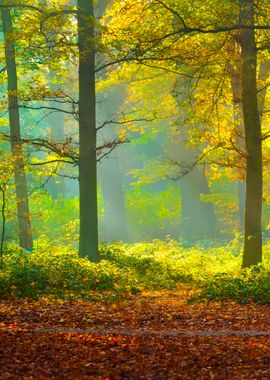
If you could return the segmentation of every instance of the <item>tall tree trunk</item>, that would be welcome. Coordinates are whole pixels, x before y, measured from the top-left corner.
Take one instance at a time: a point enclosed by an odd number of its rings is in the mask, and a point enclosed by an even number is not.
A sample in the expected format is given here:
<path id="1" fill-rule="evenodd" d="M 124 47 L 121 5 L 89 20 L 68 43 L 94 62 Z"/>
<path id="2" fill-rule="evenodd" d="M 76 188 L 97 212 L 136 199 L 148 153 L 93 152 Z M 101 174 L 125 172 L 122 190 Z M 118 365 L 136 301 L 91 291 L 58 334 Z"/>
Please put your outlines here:
<path id="1" fill-rule="evenodd" d="M 213 202 L 207 202 L 202 199 L 201 200 L 200 217 L 200 221 L 202 226 L 201 233 L 203 239 L 215 239 L 217 236 L 217 231 L 216 224 L 217 224 L 214 206 Z M 205 172 L 205 165 L 201 168 L 200 179 L 200 198 L 204 195 L 211 195 L 211 190 L 210 190 L 208 178 Z"/>
<path id="2" fill-rule="evenodd" d="M 100 179 L 104 204 L 104 221 L 105 241 L 111 241 L 115 240 L 128 241 L 128 231 L 127 226 L 124 190 L 123 183 L 123 175 L 119 164 L 125 160 L 123 149 L 123 146 L 117 148 L 109 157 L 105 157 L 98 166 L 98 174 Z M 124 103 L 125 92 L 123 86 L 116 85 L 111 89 L 107 89 L 106 94 L 99 94 L 97 109 L 97 118 L 101 124 L 113 119 L 116 120 L 120 117 L 117 115 L 118 107 Z M 114 141 L 117 137 L 117 131 L 114 124 L 112 123 L 103 128 L 98 136 L 101 144 L 107 141 Z"/>
<path id="3" fill-rule="evenodd" d="M 181 236 L 184 241 L 189 241 L 193 242 L 200 239 L 200 227 L 201 229 L 200 220 L 200 210 L 201 204 L 200 197 L 200 193 L 197 182 L 198 176 L 197 167 L 192 172 L 183 177 L 180 181 L 181 207 Z"/>
<path id="4" fill-rule="evenodd" d="M 107 157 L 103 159 L 98 167 L 98 173 L 102 188 L 102 192 L 104 203 L 104 217 L 105 221 L 104 225 L 105 235 L 105 241 L 111 241 L 115 240 L 128 241 L 128 233 L 126 215 L 125 201 L 123 185 L 123 175 L 119 163 L 121 159 L 119 159 L 119 150 L 113 153 L 113 157 Z M 123 86 L 116 85 L 111 90 L 107 89 L 105 94 L 101 94 L 98 98 L 97 115 L 97 119 L 102 122 L 106 122 L 111 119 L 117 119 L 117 108 L 124 103 L 124 91 Z M 100 131 L 100 137 L 106 141 L 113 141 L 117 136 L 116 130 L 113 123 L 108 125 Z M 100 19 L 104 14 L 109 3 L 107 0 L 99 0 L 95 5 L 94 12 L 96 19 Z M 98 60 L 99 65 L 105 62 L 104 54 L 99 54 Z M 105 69 L 99 76 L 105 79 L 107 75 Z"/>
<path id="5" fill-rule="evenodd" d="M 233 35 L 231 39 L 227 42 L 227 48 L 229 55 L 230 60 L 228 63 L 228 69 L 230 77 L 233 101 L 234 122 L 236 131 L 235 133 L 237 146 L 244 155 L 246 151 L 245 140 L 245 131 L 243 113 L 242 88 L 241 51 L 239 43 L 240 37 L 239 33 L 238 35 Z M 239 219 L 239 227 L 240 231 L 244 231 L 245 200 L 245 178 L 246 170 L 245 166 L 246 160 L 244 160 L 243 170 L 245 170 L 245 173 L 243 173 L 243 179 L 237 182 L 238 197 Z"/>
<path id="6" fill-rule="evenodd" d="M 199 166 L 194 168 L 191 172 L 183 177 L 180 182 L 181 205 L 182 203 L 181 212 L 181 237 L 185 240 L 195 242 L 199 240 L 216 238 L 216 219 L 212 202 L 204 202 L 201 198 L 201 196 L 210 194 L 210 191 L 207 179 L 204 173 L 203 167 Z M 185 151 L 184 147 L 181 151 Z"/>
<path id="7" fill-rule="evenodd" d="M 3 9 L 1 12 L 2 21 L 5 43 L 5 51 L 8 80 L 8 96 L 9 118 L 10 125 L 11 147 L 12 154 L 14 161 L 14 173 L 16 194 L 19 234 L 20 246 L 25 249 L 32 250 L 33 246 L 32 234 L 28 199 L 26 173 L 25 175 L 23 152 L 21 141 L 20 122 L 19 114 L 18 97 L 17 93 L 18 89 L 18 83 L 16 62 L 15 47 L 12 35 L 12 21 L 10 11 L 9 9 Z"/>
<path id="8" fill-rule="evenodd" d="M 47 118 L 48 125 L 51 130 L 51 137 L 54 142 L 58 143 L 64 142 L 65 138 L 65 116 L 64 112 L 52 112 Z M 64 168 L 58 168 L 56 174 L 50 178 L 48 185 L 48 189 L 53 199 L 57 199 L 59 195 L 65 197 L 65 179 L 57 174 L 65 173 Z M 51 106 L 56 108 L 60 106 L 56 102 L 52 102 Z"/>
<path id="9" fill-rule="evenodd" d="M 81 257 L 89 257 L 90 260 L 96 262 L 99 260 L 98 251 L 98 231 L 97 208 L 97 174 L 96 141 L 96 105 L 95 82 L 95 54 L 94 31 L 94 23 L 93 0 L 78 0 L 78 35 L 79 57 L 79 146 L 80 150 L 79 159 L 79 180 L 80 202 L 80 232 L 79 253 Z"/>
<path id="10" fill-rule="evenodd" d="M 64 139 L 64 130 L 65 116 L 63 112 L 52 111 L 47 117 L 48 124 L 51 129 L 51 136 L 53 141 L 58 142 Z M 53 199 L 57 199 L 58 195 L 60 194 L 64 196 L 65 194 L 65 180 L 61 177 L 57 175 L 51 177 L 47 187 Z M 48 86 L 52 86 L 52 89 L 56 89 L 56 87 L 53 83 L 52 79 L 54 79 L 55 75 L 55 71 L 49 68 L 48 81 Z M 39 0 L 39 5 L 47 9 L 49 5 L 47 0 Z M 59 104 L 57 102 L 53 102 L 47 105 L 52 107 L 59 108 Z M 71 3 L 68 5 L 72 6 L 72 1 L 66 3 Z M 49 41 L 50 36 L 46 37 Z"/>
<path id="11" fill-rule="evenodd" d="M 205 175 L 205 167 L 197 165 L 192 171 L 184 176 L 180 181 L 181 209 L 181 235 L 182 239 L 193 242 L 204 239 L 213 239 L 216 235 L 216 221 L 213 203 L 211 202 L 205 202 L 201 199 L 201 195 L 205 195 L 210 194 L 210 191 L 207 178 Z M 197 149 L 188 149 L 185 145 L 185 141 L 188 141 L 188 134 L 184 129 L 180 137 L 181 138 L 179 146 L 179 158 L 187 167 L 191 165 L 196 161 L 198 153 Z M 176 79 L 172 94 L 180 110 L 183 96 L 187 97 L 191 95 L 187 93 L 183 89 L 188 88 L 191 84 L 186 84 L 181 77 Z M 180 126 L 181 124 L 181 120 L 179 120 Z"/>
<path id="12" fill-rule="evenodd" d="M 269 77 L 270 71 L 270 60 L 268 59 L 260 64 L 260 66 L 258 76 L 258 106 L 260 117 L 261 124 L 262 123 L 265 105 L 265 100 L 267 92 L 268 87 L 266 83 L 265 83 Z"/>
<path id="13" fill-rule="evenodd" d="M 125 206 L 124 194 L 122 182 L 122 175 L 117 158 L 113 158 L 104 159 L 102 163 L 99 171 L 101 180 L 103 197 L 104 201 L 105 217 L 105 237 L 107 241 L 111 241 L 115 240 L 127 242 L 128 238 L 126 215 Z"/>
<path id="14" fill-rule="evenodd" d="M 245 199 L 246 187 L 246 183 L 242 181 L 238 181 L 237 184 L 238 203 L 239 217 L 239 226 L 241 234 L 244 230 L 245 222 Z"/>
<path id="15" fill-rule="evenodd" d="M 240 14 L 240 22 L 245 25 L 249 26 L 252 28 L 243 29 L 241 33 L 242 75 L 242 85 L 243 111 L 247 157 L 246 184 L 245 221 L 244 253 L 242 266 L 247 267 L 258 264 L 262 261 L 262 241 L 261 224 L 262 202 L 262 187 L 263 183 L 262 176 L 262 153 L 261 126 L 259 112 L 258 108 L 256 71 L 257 67 L 257 53 L 254 28 L 254 0 L 242 0 Z"/>

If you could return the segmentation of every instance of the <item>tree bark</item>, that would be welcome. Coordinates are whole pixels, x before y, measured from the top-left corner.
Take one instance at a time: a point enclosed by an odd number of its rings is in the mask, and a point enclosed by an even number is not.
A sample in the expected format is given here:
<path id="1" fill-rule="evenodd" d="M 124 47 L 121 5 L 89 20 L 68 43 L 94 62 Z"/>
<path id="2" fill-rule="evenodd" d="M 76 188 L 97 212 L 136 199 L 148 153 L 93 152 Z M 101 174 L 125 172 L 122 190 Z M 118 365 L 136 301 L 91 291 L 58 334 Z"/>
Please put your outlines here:
<path id="1" fill-rule="evenodd" d="M 180 182 L 181 204 L 182 204 L 181 211 L 181 236 L 183 240 L 188 241 L 195 242 L 199 240 L 210 239 L 214 239 L 216 235 L 216 220 L 214 210 L 213 202 L 204 202 L 201 198 L 202 195 L 207 195 L 211 193 L 209 187 L 207 179 L 205 176 L 204 171 L 202 167 L 195 167 L 191 172 L 183 177 Z M 184 147 L 181 151 L 185 151 Z"/>
<path id="2" fill-rule="evenodd" d="M 47 123 L 51 130 L 50 134 L 53 141 L 57 143 L 62 143 L 65 139 L 65 116 L 64 112 L 54 112 L 47 116 Z M 65 170 L 62 166 L 60 170 L 58 167 L 56 174 L 51 177 L 47 187 L 53 199 L 57 199 L 59 196 L 65 197 L 66 190 L 65 185 L 65 179 L 57 174 L 64 174 Z M 52 102 L 51 106 L 56 108 L 60 106 L 56 102 Z"/>
<path id="3" fill-rule="evenodd" d="M 246 183 L 243 181 L 238 181 L 237 184 L 238 203 L 239 215 L 239 226 L 241 233 L 244 231 L 245 221 L 245 199 L 246 187 Z"/>
<path id="4" fill-rule="evenodd" d="M 78 0 L 78 35 L 79 57 L 79 146 L 80 150 L 79 159 L 79 180 L 80 202 L 80 232 L 79 253 L 80 257 L 87 257 L 92 261 L 96 262 L 99 260 L 98 251 L 97 189 L 97 169 L 96 146 L 96 104 L 95 81 L 95 55 L 94 32 L 94 20 L 93 1 L 87 0 Z"/>
<path id="5" fill-rule="evenodd" d="M 268 88 L 265 82 L 266 82 L 269 77 L 270 69 L 270 60 L 268 59 L 260 64 L 260 67 L 258 75 L 258 83 L 260 88 L 258 88 L 258 106 L 260 117 L 261 124 L 262 124 L 264 111 L 265 105 L 265 100 L 267 92 L 267 88 Z"/>
<path id="6" fill-rule="evenodd" d="M 121 170 L 117 158 L 112 157 L 104 160 L 101 164 L 100 173 L 104 203 L 105 215 L 105 235 L 106 241 L 110 242 L 115 240 L 118 241 L 128 242 L 128 236 L 126 215 L 122 176 Z"/>
<path id="7" fill-rule="evenodd" d="M 241 54 L 241 50 L 239 42 L 240 38 L 239 34 L 232 37 L 228 42 L 227 51 L 228 49 L 230 61 L 228 63 L 228 71 L 230 76 L 232 93 L 233 101 L 233 107 L 235 127 L 235 133 L 237 146 L 243 154 L 246 152 L 245 139 L 245 133 L 243 113 L 242 84 L 242 75 Z M 245 169 L 245 173 L 243 173 L 243 179 L 238 181 L 237 182 L 238 199 L 239 215 L 239 229 L 242 233 L 244 230 L 245 200 L 245 181 L 246 167 Z"/>
<path id="8" fill-rule="evenodd" d="M 118 148 L 107 157 L 102 160 L 98 167 L 98 176 L 100 179 L 104 204 L 104 237 L 106 241 L 120 240 L 126 242 L 128 239 L 128 232 L 126 216 L 125 198 L 123 182 L 123 174 L 119 163 L 126 159 L 123 146 Z M 117 113 L 119 106 L 123 104 L 125 95 L 125 91 L 123 86 L 117 85 L 110 89 L 107 89 L 105 94 L 99 94 L 97 109 L 97 118 L 101 124 L 110 120 L 116 120 L 120 117 Z M 114 141 L 117 137 L 117 131 L 114 124 L 112 123 L 103 128 L 98 136 L 101 145 L 107 141 Z M 104 73 L 102 78 L 106 78 L 106 73 Z"/>
<path id="9" fill-rule="evenodd" d="M 205 202 L 201 199 L 201 195 L 207 195 L 211 193 L 210 190 L 207 177 L 205 175 L 205 167 L 197 165 L 191 172 L 185 175 L 180 181 L 181 211 L 181 230 L 180 235 L 183 240 L 194 242 L 205 239 L 214 239 L 216 236 L 216 221 L 213 202 Z M 181 132 L 179 147 L 179 158 L 187 167 L 192 165 L 196 160 L 198 153 L 197 149 L 188 149 L 185 145 L 185 141 L 188 141 L 188 135 L 185 129 Z M 176 80 L 172 94 L 180 111 L 183 96 L 191 96 L 184 90 L 180 90 L 187 88 L 191 85 L 186 83 L 179 77 Z M 179 125 L 181 125 L 181 120 L 179 120 Z"/>
<path id="10" fill-rule="evenodd" d="M 18 221 L 20 246 L 25 249 L 32 250 L 33 244 L 31 225 L 29 207 L 27 188 L 27 183 L 24 165 L 23 152 L 21 141 L 20 120 L 19 116 L 18 93 L 18 84 L 16 60 L 15 49 L 12 33 L 13 32 L 11 15 L 9 9 L 2 9 L 1 12 L 2 21 L 5 44 L 5 52 L 8 82 L 8 98 L 9 118 L 11 142 L 11 149 L 14 162 L 14 174 L 16 194 Z"/>
<path id="11" fill-rule="evenodd" d="M 181 206 L 181 236 L 184 241 L 195 242 L 196 240 L 200 240 L 200 230 L 201 226 L 200 221 L 200 206 L 201 208 L 200 193 L 198 187 L 197 178 L 196 167 L 192 172 L 183 177 L 180 182 Z"/>
<path id="12" fill-rule="evenodd" d="M 252 27 L 254 24 L 254 0 L 242 0 L 240 12 L 240 22 L 245 25 L 249 26 L 252 28 L 243 29 L 241 33 L 242 76 L 242 87 L 243 111 L 247 157 L 246 180 L 245 220 L 244 252 L 242 265 L 244 268 L 256 265 L 262 261 L 262 239 L 261 224 L 262 202 L 262 187 L 263 183 L 262 172 L 262 150 L 261 127 L 257 95 L 257 54 L 255 37 L 255 33 Z"/>
<path id="13" fill-rule="evenodd" d="M 113 153 L 113 157 L 107 157 L 103 159 L 98 168 L 98 174 L 100 179 L 104 204 L 104 217 L 105 221 L 104 226 L 104 237 L 106 241 L 110 242 L 115 240 L 127 242 L 128 238 L 128 234 L 126 217 L 125 200 L 123 185 L 123 175 L 119 163 L 119 151 Z M 115 86 L 112 90 L 108 89 L 105 94 L 100 94 L 97 100 L 97 119 L 105 122 L 111 119 L 117 119 L 117 107 L 123 103 L 124 97 L 122 86 Z M 117 136 L 114 124 L 110 124 L 101 130 L 100 134 L 105 141 L 113 141 Z M 99 20 L 104 14 L 109 3 L 107 0 L 99 0 L 95 5 L 94 13 L 97 20 Z M 100 53 L 98 59 L 100 64 L 105 62 L 104 54 Z M 100 76 L 106 78 L 105 69 Z"/>

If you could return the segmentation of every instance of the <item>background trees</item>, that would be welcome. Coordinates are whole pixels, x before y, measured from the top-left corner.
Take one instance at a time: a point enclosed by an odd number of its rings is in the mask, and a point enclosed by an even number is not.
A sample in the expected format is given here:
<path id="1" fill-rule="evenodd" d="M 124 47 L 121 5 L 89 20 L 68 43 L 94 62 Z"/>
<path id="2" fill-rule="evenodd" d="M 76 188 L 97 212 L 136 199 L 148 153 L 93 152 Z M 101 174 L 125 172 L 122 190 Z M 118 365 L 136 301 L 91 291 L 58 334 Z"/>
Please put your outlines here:
<path id="1" fill-rule="evenodd" d="M 246 160 L 246 177 L 245 234 L 244 257 L 243 266 L 248 266 L 261 261 L 261 218 L 262 196 L 262 168 L 261 147 L 262 143 L 257 95 L 257 48 L 255 38 L 255 29 L 268 30 L 267 24 L 259 26 L 255 25 L 260 19 L 259 12 L 255 21 L 254 16 L 254 1 L 235 4 L 225 1 L 215 15 L 210 15 L 207 4 L 203 17 L 197 18 L 198 14 L 194 6 L 196 2 L 192 2 L 193 7 L 187 8 L 185 4 L 179 5 L 172 1 L 168 2 L 157 1 L 150 4 L 142 4 L 137 16 L 134 10 L 135 6 L 127 1 L 118 8 L 114 8 L 116 18 L 124 13 L 140 23 L 143 15 L 149 19 L 154 11 L 156 16 L 163 10 L 170 21 L 165 27 L 161 20 L 157 21 L 158 17 L 152 20 L 152 29 L 150 33 L 149 24 L 135 30 L 133 36 L 136 36 L 137 45 L 133 43 L 138 48 L 137 53 L 141 54 L 140 63 L 147 65 L 154 65 L 164 70 L 171 70 L 167 62 L 175 63 L 174 70 L 179 72 L 182 68 L 193 77 L 198 70 L 201 75 L 197 76 L 197 81 L 205 80 L 210 75 L 216 74 L 218 79 L 211 81 L 211 85 L 216 86 L 212 92 L 212 114 L 215 106 L 218 120 L 220 116 L 220 105 L 227 106 L 226 84 L 230 70 L 231 62 L 226 61 L 222 55 L 228 39 L 241 29 L 240 40 L 242 59 L 242 103 L 244 119 L 245 138 L 244 153 Z M 236 128 L 231 133 L 230 140 L 231 144 L 227 146 L 221 134 L 221 141 L 217 142 L 216 148 L 223 148 L 240 152 L 242 148 L 236 141 Z M 196 46 L 195 52 L 191 53 L 190 49 L 191 45 Z M 211 2 L 211 7 L 217 10 L 215 2 Z M 265 4 L 260 3 L 261 11 Z M 203 136 L 207 135 L 207 131 L 203 131 Z M 197 83 L 194 92 L 198 91 Z M 266 37 L 262 34 L 258 39 Z M 264 18 L 268 8 L 265 8 Z M 229 158 L 226 165 L 232 160 Z"/>
<path id="2" fill-rule="evenodd" d="M 43 203 L 37 197 L 53 202 L 43 190 L 52 192 L 49 179 L 64 178 L 69 201 L 53 192 L 56 210 L 59 204 L 67 205 L 67 214 L 60 231 L 67 231 L 76 239 L 80 235 L 79 251 L 82 257 L 88 256 L 92 261 L 98 261 L 98 213 L 101 240 L 123 239 L 127 240 L 150 239 L 170 235 L 189 244 L 203 240 L 224 241 L 231 239 L 237 231 L 245 231 L 244 257 L 243 266 L 259 263 L 262 255 L 261 216 L 263 195 L 262 182 L 263 165 L 267 169 L 269 160 L 268 133 L 269 116 L 268 109 L 269 100 L 268 79 L 269 54 L 267 48 L 269 43 L 268 8 L 265 2 L 244 1 L 239 3 L 225 0 L 221 3 L 215 0 L 202 4 L 196 0 L 179 2 L 174 0 L 136 2 L 129 0 L 94 4 L 86 0 L 75 2 L 63 1 L 57 2 L 12 3 L 1 9 L 10 14 L 15 26 L 14 33 L 8 32 L 5 36 L 7 42 L 16 40 L 17 70 L 21 90 L 9 90 L 9 99 L 19 104 L 9 110 L 20 109 L 25 132 L 22 136 L 10 139 L 16 148 L 24 146 L 28 162 L 32 211 Z M 268 229 L 269 207 L 265 202 L 263 214 L 263 229 Z M 243 223 L 243 199 L 246 191 L 245 219 Z M 4 69 L 1 80 L 3 96 L 5 82 Z M 56 134 L 57 124 L 61 124 L 62 134 Z M 33 230 L 36 235 L 35 226 L 39 223 L 33 217 Z M 7 106 L 3 97 L 1 109 L 6 110 Z M 16 157 L 22 156 L 21 152 L 14 152 Z M 269 180 L 265 176 L 265 190 Z M 10 221 L 10 229 L 14 228 L 14 223 Z M 7 137 L 3 128 L 3 138 Z"/>

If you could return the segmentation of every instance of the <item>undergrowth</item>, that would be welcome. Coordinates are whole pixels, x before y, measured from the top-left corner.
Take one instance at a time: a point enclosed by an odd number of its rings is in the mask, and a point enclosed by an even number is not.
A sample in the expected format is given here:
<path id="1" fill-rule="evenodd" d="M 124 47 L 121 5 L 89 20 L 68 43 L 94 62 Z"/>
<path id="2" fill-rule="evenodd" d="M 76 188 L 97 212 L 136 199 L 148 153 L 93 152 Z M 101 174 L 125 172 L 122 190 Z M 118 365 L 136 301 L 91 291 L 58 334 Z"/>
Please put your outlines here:
<path id="1" fill-rule="evenodd" d="M 182 283 L 191 284 L 196 291 L 193 301 L 206 299 L 215 300 L 232 300 L 242 303 L 253 301 L 264 303 L 270 302 L 270 282 L 269 245 L 265 245 L 265 265 L 241 271 L 241 257 L 231 246 L 219 247 L 209 247 L 205 245 L 195 246 L 188 248 L 175 241 L 154 241 L 150 243 L 138 243 L 133 245 L 113 244 L 100 246 L 101 262 L 96 264 L 78 257 L 77 252 L 70 247 L 52 246 L 43 238 L 36 242 L 34 253 L 29 253 L 10 245 L 4 255 L 4 266 L 0 273 L 0 297 L 26 297 L 37 298 L 50 296 L 68 300 L 76 298 L 81 298 L 89 300 L 117 300 L 139 292 L 143 290 L 172 289 Z"/>

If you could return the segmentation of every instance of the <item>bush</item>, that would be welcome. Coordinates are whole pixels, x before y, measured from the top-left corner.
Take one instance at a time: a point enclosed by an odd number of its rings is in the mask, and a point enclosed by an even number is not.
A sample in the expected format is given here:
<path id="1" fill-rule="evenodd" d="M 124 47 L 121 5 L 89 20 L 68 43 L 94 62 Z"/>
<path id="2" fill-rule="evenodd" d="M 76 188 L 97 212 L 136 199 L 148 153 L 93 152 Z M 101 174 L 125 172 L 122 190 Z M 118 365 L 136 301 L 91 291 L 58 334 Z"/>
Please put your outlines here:
<path id="1" fill-rule="evenodd" d="M 252 301 L 264 303 L 270 302 L 270 245 L 265 245 L 265 265 L 247 270 L 241 272 L 241 256 L 230 251 L 231 246 L 211 248 L 197 246 L 192 248 L 184 248 L 180 243 L 170 240 L 165 242 L 156 240 L 151 243 L 139 243 L 131 245 L 118 244 L 100 245 L 100 253 L 102 261 L 98 263 L 92 263 L 86 259 L 79 258 L 77 252 L 70 247 L 52 246 L 43 235 L 36 243 L 34 253 L 30 254 L 13 245 L 7 247 L 4 257 L 4 267 L 0 274 L 0 297 L 29 297 L 36 298 L 46 296 L 51 296 L 69 300 L 73 298 L 115 300 L 137 293 L 145 289 L 171 289 L 182 283 L 188 283 L 198 290 L 192 300 L 231 300 L 244 303 Z"/>
<path id="2" fill-rule="evenodd" d="M 270 303 L 270 268 L 259 266 L 241 272 L 238 274 L 227 274 L 225 273 L 217 275 L 206 283 L 198 295 L 198 299 L 219 300 L 219 301 L 226 300 L 232 300 L 236 302 L 243 303 L 253 302 L 260 303 Z"/>
<path id="3" fill-rule="evenodd" d="M 132 287 L 130 284 L 128 275 L 115 265 L 107 261 L 103 261 L 97 264 L 89 262 L 87 259 L 80 259 L 76 252 L 61 248 L 53 247 L 50 251 L 44 252 L 36 252 L 32 254 L 27 253 L 20 250 L 12 253 L 6 254 L 4 258 L 4 269 L 1 274 L 0 281 L 0 296 L 30 297 L 35 298 L 49 295 L 65 299 L 70 299 L 78 297 L 87 299 L 104 298 L 117 298 L 130 293 Z"/>
<path id="4" fill-rule="evenodd" d="M 189 282 L 192 280 L 192 276 L 181 266 L 177 266 L 174 259 L 169 258 L 169 250 L 167 245 L 158 241 L 151 243 L 140 243 L 130 246 L 117 245 L 103 246 L 101 249 L 101 253 L 102 257 L 115 263 L 120 268 L 124 270 L 128 270 L 131 274 L 134 282 L 140 286 L 147 289 L 160 289 L 164 288 L 171 289 L 175 287 L 178 282 Z M 165 246 L 167 250 L 163 251 Z M 179 253 L 178 254 L 178 258 L 180 258 Z"/>

